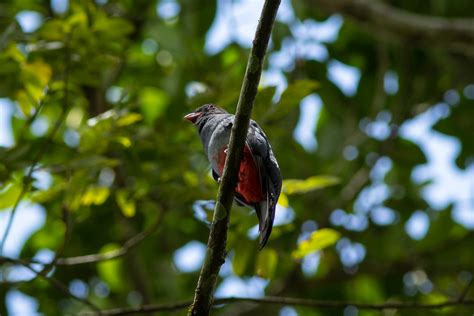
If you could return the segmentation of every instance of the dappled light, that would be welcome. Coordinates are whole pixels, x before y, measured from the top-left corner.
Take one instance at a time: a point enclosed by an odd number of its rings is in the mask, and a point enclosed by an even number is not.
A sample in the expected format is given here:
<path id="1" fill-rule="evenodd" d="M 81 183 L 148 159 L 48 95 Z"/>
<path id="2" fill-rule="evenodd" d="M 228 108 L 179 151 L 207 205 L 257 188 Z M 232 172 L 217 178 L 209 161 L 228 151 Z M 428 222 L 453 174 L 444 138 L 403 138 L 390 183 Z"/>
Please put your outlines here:
<path id="1" fill-rule="evenodd" d="M 254 209 L 233 203 L 228 224 L 219 240 L 208 239 L 214 222 L 220 221 L 218 190 L 223 180 L 209 165 L 207 148 L 183 116 L 199 106 L 211 103 L 235 114 L 251 48 L 264 1 L 246 0 L 187 1 L 175 0 L 131 1 L 122 0 L 62 1 L 5 0 L 0 5 L 0 179 L 0 315 L 52 315 L 149 313 L 183 313 L 192 301 L 203 265 L 209 264 L 216 245 L 225 243 L 225 252 L 211 276 L 217 278 L 211 315 L 430 315 L 470 315 L 474 307 L 473 271 L 474 261 L 474 49 L 474 1 L 418 1 L 282 0 L 277 13 L 265 58 L 251 117 L 263 130 L 276 157 L 283 180 L 270 238 L 264 248 L 259 251 L 260 224 Z M 266 179 L 266 170 L 258 169 L 258 180 Z M 248 66 L 249 72 L 258 68 L 255 61 Z M 262 157 L 252 154 L 256 166 Z"/>

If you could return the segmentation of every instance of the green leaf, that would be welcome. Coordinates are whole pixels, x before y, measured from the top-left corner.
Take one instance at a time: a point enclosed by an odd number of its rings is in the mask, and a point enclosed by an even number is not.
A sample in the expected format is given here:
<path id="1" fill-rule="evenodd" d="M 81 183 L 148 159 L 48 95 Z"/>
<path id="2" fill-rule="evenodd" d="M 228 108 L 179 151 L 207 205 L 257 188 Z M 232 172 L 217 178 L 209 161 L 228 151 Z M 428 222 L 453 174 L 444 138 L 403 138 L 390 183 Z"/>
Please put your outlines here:
<path id="1" fill-rule="evenodd" d="M 22 187 L 20 183 L 12 182 L 7 182 L 0 191 L 0 210 L 8 208 L 14 205 L 19 197 L 22 191 Z"/>
<path id="2" fill-rule="evenodd" d="M 167 107 L 169 102 L 169 98 L 166 92 L 160 89 L 153 87 L 146 87 L 141 90 L 139 97 L 140 103 L 140 109 L 144 117 L 145 122 L 151 125 L 153 124 L 155 120 L 163 114 Z"/>
<path id="3" fill-rule="evenodd" d="M 287 195 L 283 192 L 281 192 L 281 193 L 278 200 L 278 204 L 281 206 L 286 208 L 289 207 L 289 201 Z"/>
<path id="4" fill-rule="evenodd" d="M 128 198 L 128 192 L 125 190 L 118 190 L 115 195 L 117 204 L 118 204 L 124 216 L 128 217 L 132 217 L 134 216 L 136 212 L 136 208 L 135 203 L 133 200 Z"/>
<path id="5" fill-rule="evenodd" d="M 259 252 L 256 263 L 256 274 L 263 278 L 270 279 L 274 277 L 277 266 L 278 260 L 278 255 L 275 249 L 267 248 Z"/>
<path id="6" fill-rule="evenodd" d="M 4 54 L 20 64 L 22 64 L 26 61 L 26 57 L 25 56 L 20 50 L 18 46 L 14 44 L 10 44 L 5 51 Z"/>
<path id="7" fill-rule="evenodd" d="M 108 197 L 110 193 L 110 192 L 109 188 L 102 186 L 90 185 L 87 189 L 81 198 L 81 203 L 82 205 L 89 206 L 93 204 L 96 205 L 100 205 L 104 203 Z"/>
<path id="8" fill-rule="evenodd" d="M 282 187 L 282 191 L 289 195 L 294 194 L 298 194 L 307 193 L 311 191 L 321 189 L 338 184 L 340 182 L 338 178 L 333 176 L 323 175 L 318 176 L 313 176 L 308 178 L 304 180 L 294 179 L 288 179 L 283 181 Z"/>
<path id="9" fill-rule="evenodd" d="M 125 285 L 123 275 L 123 268 L 121 259 L 115 259 L 111 260 L 103 261 L 97 264 L 98 273 L 101 279 L 107 283 L 110 288 L 114 291 L 118 291 L 122 289 Z M 104 246 L 100 251 L 101 254 L 105 254 L 116 250 L 120 248 L 120 246 L 116 244 L 111 243 Z"/>
<path id="10" fill-rule="evenodd" d="M 300 259 L 311 253 L 321 250 L 330 246 L 337 242 L 340 237 L 340 233 L 332 229 L 327 228 L 323 228 L 312 233 L 310 237 L 306 240 L 300 243 L 295 251 L 293 251 L 292 256 L 297 259 Z"/>
<path id="11" fill-rule="evenodd" d="M 29 116 L 32 109 L 36 107 L 42 100 L 45 96 L 46 88 L 52 76 L 51 66 L 39 60 L 32 63 L 22 65 L 21 79 L 24 85 L 24 89 L 18 91 L 16 98 L 21 109 L 24 115 Z"/>
<path id="12" fill-rule="evenodd" d="M 319 83 L 315 81 L 311 80 L 299 80 L 289 85 L 283 93 L 280 100 L 277 105 L 274 106 L 273 112 L 269 115 L 271 119 L 281 119 L 285 117 L 296 108 L 299 106 L 301 99 L 312 93 L 319 85 Z"/>
<path id="13" fill-rule="evenodd" d="M 141 114 L 135 113 L 130 113 L 120 116 L 116 123 L 119 126 L 127 126 L 135 123 L 142 120 L 143 118 Z"/>

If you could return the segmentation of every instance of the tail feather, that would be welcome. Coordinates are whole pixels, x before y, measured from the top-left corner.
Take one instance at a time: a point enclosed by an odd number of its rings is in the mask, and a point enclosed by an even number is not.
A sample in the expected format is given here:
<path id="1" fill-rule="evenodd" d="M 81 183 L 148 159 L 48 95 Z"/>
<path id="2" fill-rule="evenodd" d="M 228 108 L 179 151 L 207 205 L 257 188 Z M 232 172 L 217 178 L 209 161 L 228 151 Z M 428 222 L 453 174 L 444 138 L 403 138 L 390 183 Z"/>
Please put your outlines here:
<path id="1" fill-rule="evenodd" d="M 268 199 L 262 202 L 255 205 L 255 208 L 259 222 L 259 232 L 260 234 L 259 247 L 260 251 L 266 244 L 269 238 L 272 231 L 273 224 L 275 212 L 275 204 L 271 203 Z"/>

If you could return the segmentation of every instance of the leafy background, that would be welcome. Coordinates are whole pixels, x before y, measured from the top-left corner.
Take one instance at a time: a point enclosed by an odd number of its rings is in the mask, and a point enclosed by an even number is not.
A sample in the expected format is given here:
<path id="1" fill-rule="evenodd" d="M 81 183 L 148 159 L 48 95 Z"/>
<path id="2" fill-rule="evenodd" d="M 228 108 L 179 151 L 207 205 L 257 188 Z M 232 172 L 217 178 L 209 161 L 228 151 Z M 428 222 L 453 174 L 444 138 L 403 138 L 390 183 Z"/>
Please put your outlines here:
<path id="1" fill-rule="evenodd" d="M 0 231 L 3 235 L 14 202 L 22 196 L 2 255 L 49 263 L 53 258 L 110 253 L 148 227 L 152 234 L 120 259 L 75 265 L 58 265 L 47 274 L 65 284 L 72 294 L 106 308 L 191 299 L 205 249 L 217 186 L 210 176 L 208 164 L 193 126 L 181 119 L 185 113 L 208 101 L 234 111 L 262 1 L 147 1 L 61 1 L 5 0 L 0 5 L 0 209 Z M 369 303 L 396 300 L 434 303 L 458 296 L 473 276 L 474 183 L 472 125 L 474 100 L 473 55 L 466 51 L 454 51 L 435 43 L 384 35 L 369 25 L 361 25 L 341 15 L 328 13 L 309 1 L 283 1 L 275 26 L 260 89 L 254 109 L 254 117 L 265 130 L 277 155 L 285 182 L 272 237 L 264 251 L 257 251 L 255 215 L 245 208 L 233 207 L 228 244 L 229 254 L 221 273 L 216 295 L 261 297 L 265 294 L 329 300 L 346 300 Z M 19 264 L 2 262 L 0 315 L 56 315 L 79 312 L 89 309 Z M 213 310 L 216 315 L 371 315 L 377 312 L 359 311 L 353 307 L 332 311 L 286 306 L 226 305 Z M 396 1 L 388 2 L 401 9 L 422 14 L 449 17 L 472 17 L 472 1 Z M 468 314 L 469 306 L 442 310 L 447 315 Z M 426 315 L 426 311 L 393 311 L 387 314 Z M 32 182 L 27 176 L 32 169 Z"/>

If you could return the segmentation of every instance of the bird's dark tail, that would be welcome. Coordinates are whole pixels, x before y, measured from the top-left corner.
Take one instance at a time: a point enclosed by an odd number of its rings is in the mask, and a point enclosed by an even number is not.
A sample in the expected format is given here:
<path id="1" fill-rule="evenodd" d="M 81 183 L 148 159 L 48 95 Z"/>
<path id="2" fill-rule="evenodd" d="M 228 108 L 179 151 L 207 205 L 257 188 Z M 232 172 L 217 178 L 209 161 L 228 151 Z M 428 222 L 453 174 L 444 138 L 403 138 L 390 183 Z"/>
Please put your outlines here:
<path id="1" fill-rule="evenodd" d="M 259 203 L 255 204 L 255 209 L 258 217 L 259 223 L 259 230 L 260 236 L 259 247 L 260 251 L 266 244 L 269 238 L 272 231 L 273 224 L 275 213 L 275 207 L 277 206 L 268 199 Z"/>

